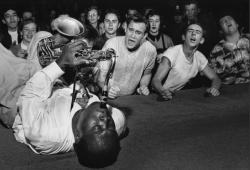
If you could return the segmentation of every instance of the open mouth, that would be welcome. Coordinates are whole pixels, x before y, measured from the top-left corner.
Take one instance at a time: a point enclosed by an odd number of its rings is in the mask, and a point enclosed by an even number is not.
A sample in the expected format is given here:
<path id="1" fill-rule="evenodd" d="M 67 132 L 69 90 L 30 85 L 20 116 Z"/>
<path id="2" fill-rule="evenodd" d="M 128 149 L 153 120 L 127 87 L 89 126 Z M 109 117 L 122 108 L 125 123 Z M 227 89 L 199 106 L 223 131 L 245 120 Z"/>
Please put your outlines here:
<path id="1" fill-rule="evenodd" d="M 192 38 L 191 37 L 190 42 L 195 43 L 196 41 L 196 39 L 195 38 Z"/>
<path id="2" fill-rule="evenodd" d="M 108 31 L 113 31 L 113 28 L 108 28 Z"/>
<path id="3" fill-rule="evenodd" d="M 130 45 L 132 45 L 136 42 L 134 40 L 130 39 L 128 39 L 128 44 Z"/>

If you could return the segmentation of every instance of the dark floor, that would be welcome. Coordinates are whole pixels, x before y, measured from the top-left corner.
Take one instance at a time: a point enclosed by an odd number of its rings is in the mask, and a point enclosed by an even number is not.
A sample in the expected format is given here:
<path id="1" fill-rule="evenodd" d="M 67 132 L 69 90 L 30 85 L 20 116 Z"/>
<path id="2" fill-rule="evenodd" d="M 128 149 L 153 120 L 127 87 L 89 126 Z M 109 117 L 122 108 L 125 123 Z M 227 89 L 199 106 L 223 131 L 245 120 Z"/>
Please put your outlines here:
<path id="1" fill-rule="evenodd" d="M 122 149 L 117 161 L 114 165 L 103 169 L 122 170 L 249 170 L 249 84 L 244 85 L 226 86 L 221 89 L 222 95 L 218 97 L 203 97 L 204 89 L 200 89 L 186 90 L 178 92 L 171 101 L 161 102 L 157 101 L 157 96 L 154 94 L 146 97 L 142 96 L 129 96 L 120 98 L 112 102 L 124 108 L 128 113 L 128 122 L 129 132 L 128 136 L 121 141 L 121 145 Z M 72 169 L 89 169 L 80 166 L 75 158 L 74 152 L 60 155 L 46 156 L 36 155 L 25 146 L 15 141 L 13 135 L 10 130 L 0 127 L 0 169 L 3 170 L 15 169 L 30 170 L 36 169 L 40 170 L 55 169 L 61 170 Z"/>

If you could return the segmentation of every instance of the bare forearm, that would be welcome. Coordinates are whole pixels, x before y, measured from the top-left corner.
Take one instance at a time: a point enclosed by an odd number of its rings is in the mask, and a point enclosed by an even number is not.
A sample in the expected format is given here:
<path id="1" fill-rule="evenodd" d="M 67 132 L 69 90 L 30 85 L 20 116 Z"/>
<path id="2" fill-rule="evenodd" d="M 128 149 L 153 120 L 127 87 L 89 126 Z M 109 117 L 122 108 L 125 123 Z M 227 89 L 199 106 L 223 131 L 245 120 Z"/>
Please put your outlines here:
<path id="1" fill-rule="evenodd" d="M 150 73 L 146 73 L 148 74 L 143 75 L 143 77 L 142 77 L 140 82 L 140 86 L 146 86 L 146 88 L 149 84 L 151 79 L 152 74 Z"/>
<path id="2" fill-rule="evenodd" d="M 212 78 L 211 88 L 220 89 L 221 85 L 221 81 L 218 77 L 217 75 L 213 80 Z"/>
<path id="3" fill-rule="evenodd" d="M 164 89 L 162 85 L 161 80 L 155 77 L 154 76 L 152 83 L 153 86 L 156 91 L 160 93 L 160 92 L 164 90 Z"/>

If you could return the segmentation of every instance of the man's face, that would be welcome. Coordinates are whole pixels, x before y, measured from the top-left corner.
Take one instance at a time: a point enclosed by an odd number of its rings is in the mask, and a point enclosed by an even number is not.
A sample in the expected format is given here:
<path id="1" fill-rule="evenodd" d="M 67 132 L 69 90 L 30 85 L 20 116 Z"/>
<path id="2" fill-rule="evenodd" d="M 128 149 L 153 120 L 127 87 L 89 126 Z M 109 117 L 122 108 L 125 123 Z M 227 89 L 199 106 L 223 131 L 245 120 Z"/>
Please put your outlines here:
<path id="1" fill-rule="evenodd" d="M 138 11 L 134 9 L 128 9 L 126 14 L 126 18 L 133 16 L 137 13 L 138 13 Z"/>
<path id="2" fill-rule="evenodd" d="M 120 25 L 119 21 L 118 20 L 117 15 L 112 13 L 107 13 L 109 14 L 106 14 L 104 21 L 104 26 L 105 32 L 112 35 L 113 34 L 115 34 Z"/>
<path id="3" fill-rule="evenodd" d="M 221 28 L 222 32 L 227 35 L 229 34 L 229 35 L 238 31 L 238 25 L 234 19 L 235 18 L 233 18 L 230 16 L 226 16 L 222 17 L 219 21 Z"/>
<path id="4" fill-rule="evenodd" d="M 97 22 L 99 18 L 97 10 L 93 9 L 89 11 L 88 14 L 87 18 L 91 24 L 97 23 Z"/>
<path id="5" fill-rule="evenodd" d="M 145 37 L 146 26 L 145 23 L 137 23 L 133 21 L 131 21 L 128 26 L 126 31 L 125 40 L 125 44 L 128 50 L 136 50 L 140 45 Z"/>
<path id="6" fill-rule="evenodd" d="M 190 24 L 186 31 L 185 38 L 184 36 L 185 40 L 185 44 L 191 47 L 197 47 L 201 42 L 202 44 L 204 40 L 203 37 L 203 32 L 202 28 L 198 25 L 196 24 L 192 24 L 191 26 Z"/>
<path id="7" fill-rule="evenodd" d="M 153 33 L 158 33 L 160 28 L 160 16 L 158 15 L 152 15 L 154 16 L 150 16 L 149 18 L 150 32 Z"/>
<path id="8" fill-rule="evenodd" d="M 26 12 L 23 12 L 23 17 L 22 15 L 23 20 L 29 19 L 32 18 L 32 13 L 28 11 L 24 11 Z"/>
<path id="9" fill-rule="evenodd" d="M 85 23 L 85 19 L 86 15 L 83 11 L 80 15 L 80 21 L 83 23 Z"/>
<path id="10" fill-rule="evenodd" d="M 16 29 L 18 25 L 19 19 L 19 17 L 17 15 L 16 11 L 15 11 L 11 9 L 9 10 L 6 12 L 5 11 L 4 18 L 4 22 L 7 26 L 8 28 L 12 29 Z"/>
<path id="11" fill-rule="evenodd" d="M 190 5 L 185 5 L 185 12 L 184 12 L 188 20 L 193 20 L 197 17 L 198 13 L 198 8 L 196 4 L 188 4 Z"/>
<path id="12" fill-rule="evenodd" d="M 78 120 L 77 125 L 77 129 L 79 132 L 80 137 L 84 135 L 95 134 L 97 135 L 105 133 L 116 133 L 115 126 L 114 122 L 108 109 L 100 107 L 100 102 L 95 102 L 90 105 L 84 110 L 79 114 L 81 114 L 79 119 Z"/>
<path id="13" fill-rule="evenodd" d="M 37 28 L 36 24 L 34 23 L 31 23 L 24 25 L 22 32 L 23 38 L 24 41 L 29 42 L 30 42 L 34 35 L 35 35 Z"/>

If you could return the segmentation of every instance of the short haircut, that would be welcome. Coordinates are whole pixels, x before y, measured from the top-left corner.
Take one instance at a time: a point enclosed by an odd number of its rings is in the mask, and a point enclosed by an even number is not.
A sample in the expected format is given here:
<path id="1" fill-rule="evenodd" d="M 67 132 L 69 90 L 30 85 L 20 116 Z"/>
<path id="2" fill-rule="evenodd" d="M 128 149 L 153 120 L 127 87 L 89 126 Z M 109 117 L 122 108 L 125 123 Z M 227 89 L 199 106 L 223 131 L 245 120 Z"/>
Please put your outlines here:
<path id="1" fill-rule="evenodd" d="M 115 131 L 115 133 L 109 132 L 105 132 L 101 134 L 92 134 L 86 135 L 81 138 L 79 142 L 74 144 L 74 149 L 76 153 L 78 160 L 81 165 L 93 168 L 100 168 L 111 165 L 112 164 L 116 161 L 120 150 L 120 144 L 119 140 L 118 135 Z"/>
<path id="2" fill-rule="evenodd" d="M 88 12 L 92 10 L 96 10 L 99 17 L 100 15 L 101 17 L 101 12 L 98 7 L 99 6 L 90 6 L 87 10 L 87 14 L 88 16 Z"/>
<path id="3" fill-rule="evenodd" d="M 187 31 L 189 26 L 192 25 L 199 25 L 202 29 L 202 35 L 205 39 L 206 35 L 206 31 L 202 23 L 198 22 L 192 22 L 188 24 L 184 27 L 183 32 L 184 36 L 185 35 Z"/>
<path id="4" fill-rule="evenodd" d="M 28 24 L 33 23 L 37 26 L 37 25 L 34 19 L 30 18 L 28 19 L 26 19 L 21 22 L 20 26 L 20 30 L 22 30 L 24 26 Z"/>
<path id="5" fill-rule="evenodd" d="M 109 14 L 115 14 L 117 16 L 118 20 L 118 22 L 121 22 L 121 18 L 120 14 L 118 10 L 114 9 L 110 8 L 112 9 L 107 9 L 104 14 L 104 19 L 106 15 Z"/>
<path id="6" fill-rule="evenodd" d="M 127 27 L 133 20 L 133 22 L 138 23 L 143 23 L 147 26 L 146 27 L 145 33 L 149 31 L 149 25 L 147 20 L 146 17 L 139 13 L 135 15 L 128 18 L 127 21 Z"/>
<path id="7" fill-rule="evenodd" d="M 5 19 L 5 15 L 7 11 L 12 10 L 16 12 L 17 16 L 19 16 L 18 11 L 14 8 L 10 7 L 6 6 L 8 7 L 4 7 L 1 12 L 1 18 L 4 19 Z"/>
<path id="8" fill-rule="evenodd" d="M 199 6 L 199 4 L 197 0 L 185 0 L 183 3 L 184 8 L 186 5 L 195 4 L 198 8 Z"/>
<path id="9" fill-rule="evenodd" d="M 161 19 L 161 15 L 159 10 L 153 9 L 149 11 L 146 17 L 147 17 L 148 20 L 149 18 L 150 17 L 151 17 L 155 15 L 158 15 Z"/>

